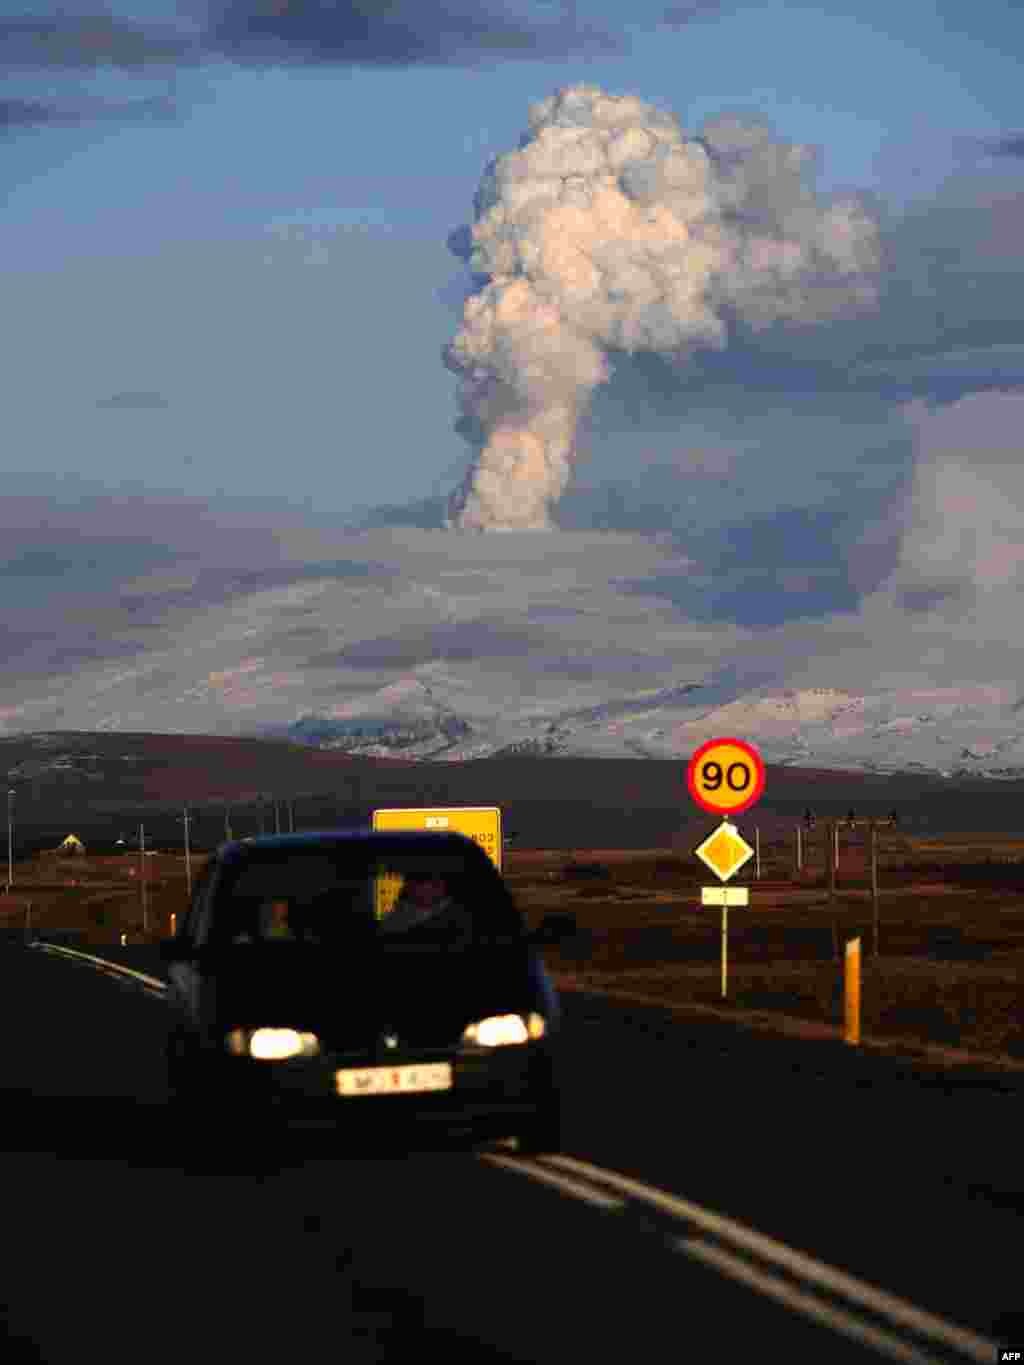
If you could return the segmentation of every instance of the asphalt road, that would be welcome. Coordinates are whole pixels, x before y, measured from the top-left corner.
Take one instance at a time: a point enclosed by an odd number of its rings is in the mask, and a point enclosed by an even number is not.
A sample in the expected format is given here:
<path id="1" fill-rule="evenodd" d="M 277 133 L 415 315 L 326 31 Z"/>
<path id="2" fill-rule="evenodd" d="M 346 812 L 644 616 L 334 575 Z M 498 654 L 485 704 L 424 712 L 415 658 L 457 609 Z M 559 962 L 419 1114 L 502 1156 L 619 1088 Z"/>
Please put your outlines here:
<path id="1" fill-rule="evenodd" d="M 859 1077 L 818 1054 L 568 995 L 567 1159 L 520 1162 L 497 1146 L 484 1154 L 442 1150 L 339 1153 L 329 1131 L 297 1128 L 274 1152 L 255 1145 L 237 1161 L 212 1132 L 223 1159 L 202 1161 L 170 1123 L 161 1068 L 168 1013 L 158 995 L 13 940 L 0 944 L 1 1086 L 5 1160 L 1 1281 L 10 1365 L 138 1361 L 413 1361 L 436 1349 L 449 1362 L 696 1361 L 770 1353 L 788 1361 L 995 1360 L 990 1338 L 1022 1340 L 1020 1257 L 1024 1179 L 1015 1168 L 1022 1113 L 1020 1093 L 924 1088 L 891 1076 Z M 835 1277 L 843 1271 L 940 1319 L 922 1323 Z M 162 978 L 150 949 L 108 953 Z M 786 1247 L 816 1258 L 811 1266 L 796 1263 Z"/>

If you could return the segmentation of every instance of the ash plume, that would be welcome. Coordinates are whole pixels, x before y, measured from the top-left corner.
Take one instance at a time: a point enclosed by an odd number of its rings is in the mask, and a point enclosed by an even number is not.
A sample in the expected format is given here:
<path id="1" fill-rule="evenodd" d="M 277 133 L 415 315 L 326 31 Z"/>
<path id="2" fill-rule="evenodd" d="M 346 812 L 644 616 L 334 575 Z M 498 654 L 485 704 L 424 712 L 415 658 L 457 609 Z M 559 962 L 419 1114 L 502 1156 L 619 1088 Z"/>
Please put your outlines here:
<path id="1" fill-rule="evenodd" d="M 632 96 L 610 96 L 595 86 L 583 84 L 562 89 L 529 108 L 529 130 L 513 149 L 488 164 L 474 199 L 475 221 L 450 234 L 448 248 L 471 267 L 478 287 L 465 301 L 461 329 L 443 353 L 446 366 L 460 377 L 458 431 L 474 448 L 474 464 L 448 501 L 448 529 L 506 530 L 551 529 L 551 509 L 566 488 L 574 461 L 577 426 L 595 389 L 610 378 L 616 354 L 656 351 L 682 367 L 697 348 L 725 349 L 737 327 L 758 330 L 777 322 L 807 326 L 875 306 L 880 259 L 879 226 L 857 196 L 821 200 L 808 183 L 813 149 L 777 140 L 764 126 L 727 115 L 704 123 L 699 136 L 687 138 L 676 118 Z"/>

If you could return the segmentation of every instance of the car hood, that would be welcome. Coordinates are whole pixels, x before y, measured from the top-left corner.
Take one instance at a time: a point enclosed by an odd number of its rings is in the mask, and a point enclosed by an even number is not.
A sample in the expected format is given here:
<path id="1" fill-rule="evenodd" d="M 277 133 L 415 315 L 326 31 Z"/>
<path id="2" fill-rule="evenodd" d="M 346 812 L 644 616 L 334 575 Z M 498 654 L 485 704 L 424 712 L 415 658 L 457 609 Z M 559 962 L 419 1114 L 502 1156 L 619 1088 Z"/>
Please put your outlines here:
<path id="1" fill-rule="evenodd" d="M 329 1046 L 358 1048 L 371 1045 L 386 1032 L 413 1046 L 443 1046 L 458 1040 L 467 1024 L 490 1015 L 545 1008 L 536 965 L 528 948 L 455 952 L 406 951 L 389 949 L 335 956 L 315 951 L 274 953 L 277 944 L 247 958 L 238 954 L 212 977 L 216 1018 L 221 1027 L 290 1027 L 316 1033 Z"/>

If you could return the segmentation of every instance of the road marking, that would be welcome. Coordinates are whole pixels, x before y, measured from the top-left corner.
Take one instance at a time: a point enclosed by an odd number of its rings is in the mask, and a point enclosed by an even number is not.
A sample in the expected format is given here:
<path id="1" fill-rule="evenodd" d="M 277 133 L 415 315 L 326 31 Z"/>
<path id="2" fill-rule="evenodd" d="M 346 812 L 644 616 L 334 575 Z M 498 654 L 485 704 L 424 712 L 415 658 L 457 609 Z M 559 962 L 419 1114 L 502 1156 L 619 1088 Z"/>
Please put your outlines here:
<path id="1" fill-rule="evenodd" d="M 166 983 L 145 973 L 134 970 L 93 955 L 40 941 L 37 941 L 31 945 L 43 951 L 67 956 L 96 964 L 102 971 L 117 975 L 125 975 L 143 983 L 149 988 L 150 993 L 160 994 L 161 998 L 168 988 Z"/>
<path id="2" fill-rule="evenodd" d="M 664 1191 L 570 1157 L 552 1154 L 539 1159 L 630 1195 L 678 1218 L 695 1224 L 703 1230 L 781 1267 L 809 1282 L 891 1320 L 899 1326 L 958 1350 L 981 1365 L 989 1365 L 999 1344 L 917 1308 L 911 1304 L 727 1218 Z"/>
<path id="3" fill-rule="evenodd" d="M 897 1338 L 815 1298 L 812 1294 L 800 1292 L 778 1277 L 757 1269 L 735 1256 L 700 1239 L 678 1238 L 674 1244 L 677 1249 L 757 1291 L 839 1333 L 877 1350 L 892 1359 L 912 1365 L 943 1365 L 939 1359 L 903 1343 Z M 990 1354 L 988 1360 L 996 1358 Z"/>
<path id="4" fill-rule="evenodd" d="M 624 1211 L 625 1200 L 541 1166 L 541 1162 L 571 1171 L 604 1186 L 610 1186 L 677 1218 L 686 1220 L 825 1289 L 911 1330 L 958 1350 L 980 1365 L 993 1361 L 999 1344 L 948 1322 L 740 1224 L 662 1190 L 574 1158 L 558 1155 L 528 1158 L 480 1152 L 480 1159 L 516 1171 L 605 1210 Z M 725 1251 L 695 1238 L 676 1238 L 671 1245 L 831 1327 L 877 1347 L 892 1358 L 916 1365 L 939 1365 L 934 1359 L 906 1346 L 885 1333 L 788 1286 L 784 1281 L 758 1270 Z M 32 947 L 95 963 L 102 969 L 141 981 L 147 994 L 165 999 L 168 984 L 148 975 L 89 954 L 37 941 Z"/>
<path id="5" fill-rule="evenodd" d="M 479 1153 L 480 1158 L 493 1164 L 527 1174 L 541 1183 L 549 1184 L 573 1196 L 597 1207 L 611 1211 L 623 1211 L 625 1207 L 625 1200 L 611 1196 L 569 1178 L 537 1167 L 531 1167 L 524 1172 L 523 1159 L 516 1160 L 493 1153 Z"/>

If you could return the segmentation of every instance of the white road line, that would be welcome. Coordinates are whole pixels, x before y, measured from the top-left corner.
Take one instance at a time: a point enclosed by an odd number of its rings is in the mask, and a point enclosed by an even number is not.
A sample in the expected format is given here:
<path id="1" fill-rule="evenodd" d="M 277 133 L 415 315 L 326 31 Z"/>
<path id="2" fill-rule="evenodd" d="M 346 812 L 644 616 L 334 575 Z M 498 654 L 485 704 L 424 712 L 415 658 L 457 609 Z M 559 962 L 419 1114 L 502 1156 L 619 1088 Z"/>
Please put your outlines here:
<path id="1" fill-rule="evenodd" d="M 523 1159 L 515 1160 L 493 1153 L 478 1153 L 479 1158 L 492 1164 L 513 1170 L 559 1189 L 594 1206 L 611 1211 L 622 1211 L 625 1207 L 625 1201 L 605 1194 L 583 1184 L 533 1165 L 527 1165 Z"/>
<path id="2" fill-rule="evenodd" d="M 666 1192 L 621 1175 L 570 1157 L 554 1155 L 539 1159 L 630 1195 L 678 1218 L 695 1224 L 703 1230 L 782 1267 L 809 1282 L 891 1320 L 899 1326 L 958 1350 L 981 1365 L 990 1365 L 999 1344 L 944 1320 L 886 1292 L 846 1274 L 734 1221 Z"/>
<path id="3" fill-rule="evenodd" d="M 64 955 L 96 964 L 100 969 L 111 974 L 128 976 L 163 994 L 167 989 L 167 984 L 159 979 L 149 975 L 96 956 L 56 945 L 41 942 L 36 945 L 43 951 Z"/>
<path id="4" fill-rule="evenodd" d="M 891 1359 L 911 1365 L 943 1365 L 938 1359 L 900 1341 L 889 1333 L 865 1323 L 848 1313 L 824 1303 L 810 1294 L 800 1292 L 778 1277 L 759 1270 L 733 1255 L 700 1239 L 678 1238 L 672 1243 L 678 1250 L 791 1309 L 849 1338 L 873 1348 Z"/>

